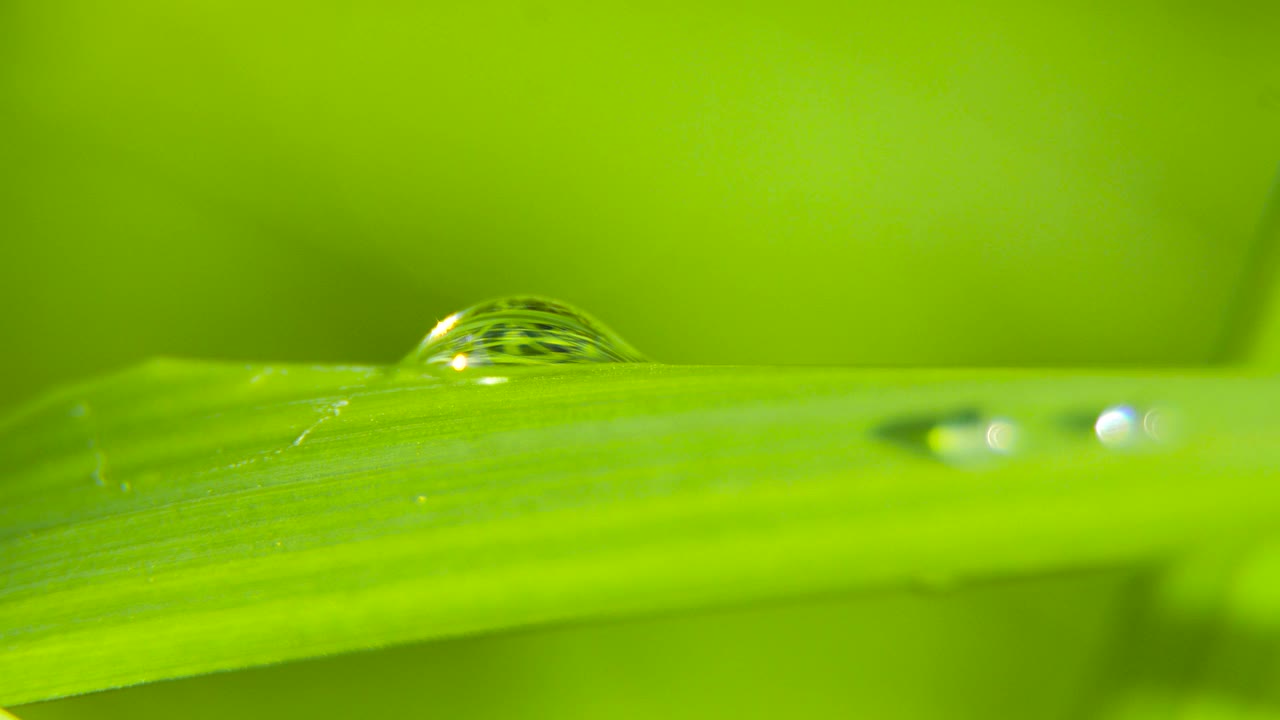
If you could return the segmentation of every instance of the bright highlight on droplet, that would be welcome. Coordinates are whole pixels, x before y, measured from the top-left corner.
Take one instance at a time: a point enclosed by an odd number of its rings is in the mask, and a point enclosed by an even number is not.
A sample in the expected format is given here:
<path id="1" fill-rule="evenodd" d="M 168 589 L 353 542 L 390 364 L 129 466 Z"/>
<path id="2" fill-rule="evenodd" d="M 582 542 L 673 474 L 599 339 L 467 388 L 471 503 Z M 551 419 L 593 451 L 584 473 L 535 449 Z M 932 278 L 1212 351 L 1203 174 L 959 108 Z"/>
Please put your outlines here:
<path id="1" fill-rule="evenodd" d="M 479 378 L 476 382 L 479 384 L 488 386 L 506 383 L 509 379 L 507 377 L 497 376 L 488 376 Z"/>
<path id="2" fill-rule="evenodd" d="M 1001 419 L 994 419 L 987 426 L 985 435 L 987 447 L 994 452 L 1007 455 L 1015 452 L 1018 441 L 1018 428 L 1012 421 Z"/>
<path id="3" fill-rule="evenodd" d="M 455 313 L 441 320 L 430 332 L 428 336 L 428 340 L 433 340 L 438 338 L 445 334 L 454 327 L 460 317 Z"/>
<path id="4" fill-rule="evenodd" d="M 1126 405 L 1121 405 L 1108 408 L 1101 412 L 1095 422 L 1094 429 L 1096 435 L 1100 442 L 1109 447 L 1125 447 L 1131 444 L 1135 439 L 1135 435 L 1139 420 L 1137 412 L 1133 407 Z"/>
<path id="5" fill-rule="evenodd" d="M 461 371 L 467 368 L 468 364 L 467 356 L 463 354 L 458 354 L 453 357 L 449 364 L 455 371 Z"/>

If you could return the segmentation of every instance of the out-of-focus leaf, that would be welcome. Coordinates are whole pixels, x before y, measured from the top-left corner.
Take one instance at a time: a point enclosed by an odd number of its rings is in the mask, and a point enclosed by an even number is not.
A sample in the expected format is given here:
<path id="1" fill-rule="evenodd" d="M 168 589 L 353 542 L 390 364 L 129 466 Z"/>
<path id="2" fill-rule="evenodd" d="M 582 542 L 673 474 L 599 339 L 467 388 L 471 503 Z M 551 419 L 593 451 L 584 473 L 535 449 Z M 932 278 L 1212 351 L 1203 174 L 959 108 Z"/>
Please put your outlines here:
<path id="1" fill-rule="evenodd" d="M 1278 172 L 1269 201 L 1259 220 L 1256 239 L 1244 267 L 1237 290 L 1238 294 L 1224 325 L 1223 360 L 1271 368 L 1280 367 L 1280 172 Z"/>

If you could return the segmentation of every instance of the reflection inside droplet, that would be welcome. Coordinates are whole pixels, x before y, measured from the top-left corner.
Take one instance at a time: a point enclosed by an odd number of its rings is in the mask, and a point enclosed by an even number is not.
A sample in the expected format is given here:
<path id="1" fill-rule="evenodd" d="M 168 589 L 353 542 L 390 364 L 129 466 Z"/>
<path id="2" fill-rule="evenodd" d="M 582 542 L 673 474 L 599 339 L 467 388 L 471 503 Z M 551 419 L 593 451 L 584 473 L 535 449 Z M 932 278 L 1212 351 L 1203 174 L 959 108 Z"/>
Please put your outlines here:
<path id="1" fill-rule="evenodd" d="M 507 377 L 497 376 L 488 376 L 479 378 L 476 382 L 479 384 L 488 386 L 506 383 L 509 379 Z"/>
<path id="2" fill-rule="evenodd" d="M 1128 405 L 1120 405 L 1107 408 L 1099 414 L 1094 424 L 1094 431 L 1100 442 L 1109 447 L 1128 447 L 1135 439 L 1135 433 L 1139 420 L 1137 412 L 1134 408 Z"/>
<path id="3" fill-rule="evenodd" d="M 488 301 L 450 315 L 436 324 L 419 346 L 404 359 L 403 364 L 446 365 L 456 370 L 492 365 L 533 365 L 632 362 L 647 362 L 646 358 L 592 316 L 565 303 L 537 297 L 512 297 Z"/>

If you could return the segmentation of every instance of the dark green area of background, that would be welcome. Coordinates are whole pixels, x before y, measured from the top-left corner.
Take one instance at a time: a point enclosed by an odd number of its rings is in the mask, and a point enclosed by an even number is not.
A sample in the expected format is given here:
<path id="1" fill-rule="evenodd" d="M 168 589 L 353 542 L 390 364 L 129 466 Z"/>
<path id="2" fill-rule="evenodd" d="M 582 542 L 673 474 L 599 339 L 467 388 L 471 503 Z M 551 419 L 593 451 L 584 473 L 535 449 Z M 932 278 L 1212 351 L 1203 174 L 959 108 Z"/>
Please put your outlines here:
<path id="1" fill-rule="evenodd" d="M 838 3 L 402 2 L 9 2 L 0 8 L 0 409 L 61 383 L 160 354 L 253 360 L 393 362 L 443 316 L 482 297 L 539 292 L 583 305 L 655 358 L 678 363 L 1087 365 L 1200 363 L 1216 355 L 1280 153 L 1280 7 L 1271 2 Z M 879 717 L 938 714 L 988 716 L 995 687 L 1018 684 L 1013 702 L 1077 701 L 1097 685 L 1098 637 L 1119 621 L 1096 610 L 1127 598 L 1128 584 L 1068 577 L 976 598 L 869 599 L 760 616 L 758 657 L 804 655 L 775 665 L 849 710 Z M 449 643 L 330 667 L 331 678 L 355 671 L 381 676 L 377 662 L 449 667 L 456 652 L 475 673 L 523 673 L 588 655 L 591 684 L 479 682 L 475 692 L 502 714 L 551 702 L 534 690 L 553 686 L 563 707 L 640 703 L 634 654 L 657 651 L 624 630 L 601 631 L 598 659 L 589 630 Z M 668 638 L 709 636 L 688 667 L 687 698 L 731 694 L 716 666 L 741 656 L 756 631 L 675 620 L 653 632 Z M 835 607 L 874 635 L 870 648 L 906 638 L 901 664 L 829 645 L 810 647 L 775 629 L 801 622 L 800 638 L 834 626 Z M 285 669 L 138 691 L 272 686 L 302 694 L 326 675 L 291 681 Z M 808 685 L 820 667 L 896 690 L 832 696 L 844 676 Z M 431 701 L 375 684 L 383 707 L 425 708 Z M 968 677 L 975 693 L 940 693 L 933 704 L 918 689 Z M 757 708 L 796 706 L 797 695 L 778 691 Z M 688 657 L 675 639 L 663 651 Z"/>

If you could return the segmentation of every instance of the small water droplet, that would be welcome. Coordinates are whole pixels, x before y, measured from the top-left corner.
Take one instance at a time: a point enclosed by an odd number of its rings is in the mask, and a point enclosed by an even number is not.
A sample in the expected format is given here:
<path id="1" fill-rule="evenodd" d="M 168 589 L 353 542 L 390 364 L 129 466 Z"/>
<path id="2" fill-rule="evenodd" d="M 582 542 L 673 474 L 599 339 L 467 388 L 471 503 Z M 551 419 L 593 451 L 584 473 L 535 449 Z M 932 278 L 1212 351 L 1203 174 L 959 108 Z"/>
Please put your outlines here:
<path id="1" fill-rule="evenodd" d="M 403 360 L 403 364 L 422 364 L 446 366 L 458 372 L 477 367 L 501 365 L 514 366 L 624 362 L 649 362 L 646 358 L 595 318 L 565 303 L 542 298 L 519 296 L 487 301 L 448 316 L 436 325 L 417 348 Z"/>
<path id="2" fill-rule="evenodd" d="M 425 504 L 428 498 L 424 495 L 418 495 L 415 499 L 416 504 Z"/>
<path id="3" fill-rule="evenodd" d="M 132 484 L 128 481 L 122 481 L 119 485 L 120 492 L 129 493 L 132 489 Z"/>
<path id="4" fill-rule="evenodd" d="M 975 411 L 965 411 L 938 417 L 916 418 L 887 424 L 876 431 L 876 435 L 902 447 L 954 466 L 970 466 L 987 464 L 1003 456 L 1010 456 L 1019 452 L 1022 444 L 1022 430 L 1014 420 L 1001 417 L 987 417 Z"/>
<path id="5" fill-rule="evenodd" d="M 926 443 L 933 454 L 948 463 L 958 465 L 969 465 L 989 461 L 991 455 L 1011 455 L 1015 452 L 1018 440 L 1019 430 L 1013 422 L 1006 419 L 989 419 L 975 418 L 942 422 L 933 426 L 926 435 Z"/>
<path id="6" fill-rule="evenodd" d="M 1174 408 L 1166 406 L 1143 407 L 1129 404 L 1110 406 L 1097 415 L 1093 425 L 1093 431 L 1099 442 L 1109 449 L 1132 451 L 1154 449 L 1158 446 L 1170 446 L 1177 443 L 1183 436 L 1183 426 L 1181 414 Z"/>
<path id="7" fill-rule="evenodd" d="M 1095 435 L 1102 444 L 1111 448 L 1124 448 L 1131 447 L 1138 438 L 1140 419 L 1137 411 L 1131 405 L 1117 405 L 1105 409 L 1098 415 L 1093 427 Z"/>

